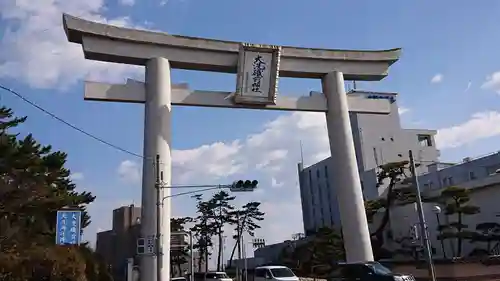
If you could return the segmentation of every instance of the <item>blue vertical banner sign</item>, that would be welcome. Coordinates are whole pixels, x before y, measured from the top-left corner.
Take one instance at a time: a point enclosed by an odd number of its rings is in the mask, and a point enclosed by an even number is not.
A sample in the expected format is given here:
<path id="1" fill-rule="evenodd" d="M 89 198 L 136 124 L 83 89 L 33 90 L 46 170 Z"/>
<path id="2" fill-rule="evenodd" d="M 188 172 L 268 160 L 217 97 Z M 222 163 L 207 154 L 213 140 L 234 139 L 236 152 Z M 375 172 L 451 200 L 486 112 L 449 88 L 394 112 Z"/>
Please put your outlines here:
<path id="1" fill-rule="evenodd" d="M 75 210 L 62 210 L 57 212 L 56 231 L 56 244 L 61 245 L 79 245 L 81 241 L 81 226 L 82 212 Z"/>

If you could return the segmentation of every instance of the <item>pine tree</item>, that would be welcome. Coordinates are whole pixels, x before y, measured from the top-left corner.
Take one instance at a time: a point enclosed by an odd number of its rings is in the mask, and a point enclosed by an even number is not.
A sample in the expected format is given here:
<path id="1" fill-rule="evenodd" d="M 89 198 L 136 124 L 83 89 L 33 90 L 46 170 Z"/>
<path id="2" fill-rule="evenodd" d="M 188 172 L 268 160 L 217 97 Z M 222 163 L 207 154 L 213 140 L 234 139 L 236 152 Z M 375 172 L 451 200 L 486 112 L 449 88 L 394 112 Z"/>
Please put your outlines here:
<path id="1" fill-rule="evenodd" d="M 463 224 L 464 216 L 476 214 L 480 212 L 480 208 L 469 203 L 470 199 L 469 190 L 461 187 L 451 186 L 442 190 L 439 196 L 433 200 L 443 205 L 445 209 L 445 215 L 457 220 L 440 227 L 442 231 L 438 237 L 439 240 L 452 239 L 457 240 L 456 249 L 452 249 L 454 257 L 462 257 L 463 240 L 473 240 L 478 234 L 473 230 L 468 229 L 468 225 Z"/>
<path id="2" fill-rule="evenodd" d="M 215 216 L 214 221 L 216 233 L 218 240 L 217 270 L 219 271 L 222 270 L 221 266 L 223 262 L 222 259 L 224 226 L 231 222 L 232 217 L 232 213 L 235 207 L 230 203 L 237 197 L 231 196 L 225 191 L 221 191 L 214 194 L 210 200 L 209 205 L 213 206 Z"/>
<path id="3" fill-rule="evenodd" d="M 261 202 L 249 202 L 242 206 L 241 209 L 233 211 L 231 214 L 231 218 L 230 223 L 235 226 L 235 230 L 236 234 L 232 237 L 236 240 L 230 256 L 229 264 L 232 264 L 232 260 L 233 260 L 236 249 L 238 249 L 238 258 L 241 259 L 241 239 L 244 233 L 248 233 L 249 235 L 253 237 L 255 233 L 255 230 L 260 228 L 259 222 L 264 220 L 265 213 L 260 211 Z"/>
<path id="4" fill-rule="evenodd" d="M 202 262 L 205 262 L 205 271 L 208 271 L 208 258 L 211 254 L 210 250 L 213 246 L 212 238 L 217 232 L 217 228 L 214 220 L 216 216 L 214 211 L 215 207 L 212 201 L 204 201 L 201 195 L 197 195 L 193 196 L 198 204 L 196 204 L 198 216 L 193 220 L 197 223 L 190 229 L 194 234 L 196 241 L 193 246 L 196 250 L 197 248 L 199 253 L 198 266 L 200 271 Z"/>
<path id="5" fill-rule="evenodd" d="M 63 208 L 79 209 L 83 211 L 82 228 L 89 226 L 90 218 L 86 211 L 86 205 L 94 201 L 95 197 L 87 192 L 76 192 L 76 187 L 69 177 L 71 172 L 65 167 L 67 156 L 64 152 L 52 151 L 52 147 L 39 144 L 30 133 L 22 139 L 11 131 L 25 121 L 27 117 L 15 118 L 12 110 L 1 106 L 0 113 L 0 279 L 6 281 L 29 280 L 79 280 L 86 275 L 86 264 L 91 262 L 97 265 L 98 261 L 93 253 L 90 255 L 85 245 L 69 247 L 55 245 L 56 212 Z"/>
<path id="6" fill-rule="evenodd" d="M 182 276 L 182 270 L 181 266 L 189 261 L 186 259 L 193 254 L 188 252 L 188 249 L 183 245 L 175 245 L 171 250 L 171 262 L 172 268 L 176 267 L 177 269 L 178 276 Z M 188 217 L 181 217 L 179 218 L 173 218 L 170 220 L 171 230 L 172 233 L 177 232 L 186 232 L 185 224 L 192 221 L 192 219 Z M 172 276 L 176 276 L 173 273 Z"/>

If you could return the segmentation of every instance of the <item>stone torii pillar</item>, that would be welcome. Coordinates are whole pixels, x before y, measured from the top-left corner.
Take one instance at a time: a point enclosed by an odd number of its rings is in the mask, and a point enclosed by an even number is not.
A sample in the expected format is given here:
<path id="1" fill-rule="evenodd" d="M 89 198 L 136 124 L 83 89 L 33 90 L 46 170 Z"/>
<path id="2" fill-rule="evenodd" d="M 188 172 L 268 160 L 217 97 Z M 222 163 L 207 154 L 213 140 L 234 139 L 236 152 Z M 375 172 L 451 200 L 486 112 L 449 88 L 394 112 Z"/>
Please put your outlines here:
<path id="1" fill-rule="evenodd" d="M 121 28 L 88 21 L 64 14 L 63 21 L 68 41 L 82 45 L 86 59 L 146 66 L 146 83 L 130 80 L 125 84 L 85 82 L 85 100 L 145 103 L 144 155 L 143 174 L 141 236 L 155 235 L 156 207 L 155 183 L 153 160 L 156 155 L 160 154 L 166 184 L 171 185 L 171 131 L 170 122 L 172 105 L 258 109 L 269 110 L 325 112 L 334 168 L 331 179 L 336 187 L 347 259 L 348 262 L 371 261 L 373 257 L 364 206 L 349 117 L 349 112 L 389 114 L 391 104 L 386 100 L 371 100 L 345 94 L 344 80 L 375 81 L 383 79 L 387 75 L 388 67 L 399 59 L 400 49 L 377 51 L 349 51 L 254 45 L 249 46 L 236 42 L 169 35 L 162 33 Z M 238 73 L 237 92 L 193 91 L 186 85 L 172 85 L 170 79 L 170 68 L 234 73 Z M 276 95 L 277 75 L 286 77 L 322 79 L 323 95 L 313 95 L 296 98 Z M 166 199 L 162 210 L 163 256 L 161 276 L 164 281 L 170 278 L 170 200 Z M 141 280 L 156 281 L 156 256 L 144 256 L 141 260 Z M 251 61 L 272 65 L 263 75 L 264 79 L 248 78 Z M 263 86 L 269 95 L 255 95 Z M 262 53 L 268 46 L 272 53 L 272 57 Z M 168 196 L 170 191 L 165 188 L 163 196 Z"/>

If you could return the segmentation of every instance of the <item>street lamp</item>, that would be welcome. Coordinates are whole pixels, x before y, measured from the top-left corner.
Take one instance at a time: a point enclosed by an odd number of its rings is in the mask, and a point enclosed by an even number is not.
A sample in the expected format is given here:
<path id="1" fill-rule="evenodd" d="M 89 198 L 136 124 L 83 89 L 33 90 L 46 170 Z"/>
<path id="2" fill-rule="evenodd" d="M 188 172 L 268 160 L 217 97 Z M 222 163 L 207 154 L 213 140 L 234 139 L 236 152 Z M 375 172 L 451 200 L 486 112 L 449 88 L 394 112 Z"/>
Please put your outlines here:
<path id="1" fill-rule="evenodd" d="M 442 237 L 442 229 L 440 219 L 440 215 L 442 211 L 441 207 L 437 205 L 434 205 L 432 209 L 433 213 L 436 215 L 436 219 L 438 226 L 439 233 Z M 440 242 L 443 254 L 443 256 L 446 260 L 447 257 L 444 244 L 444 241 L 441 236 Z"/>

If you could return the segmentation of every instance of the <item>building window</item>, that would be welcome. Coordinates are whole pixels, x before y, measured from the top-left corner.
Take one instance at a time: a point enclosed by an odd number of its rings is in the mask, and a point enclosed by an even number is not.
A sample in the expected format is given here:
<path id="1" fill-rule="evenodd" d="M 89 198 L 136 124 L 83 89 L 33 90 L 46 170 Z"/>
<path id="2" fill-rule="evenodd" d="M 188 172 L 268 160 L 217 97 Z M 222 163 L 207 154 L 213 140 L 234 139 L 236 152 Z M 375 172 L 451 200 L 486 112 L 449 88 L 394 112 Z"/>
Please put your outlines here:
<path id="1" fill-rule="evenodd" d="M 331 204 L 329 204 L 329 208 L 330 216 L 331 224 L 334 225 L 334 220 L 333 215 L 334 217 Z"/>
<path id="2" fill-rule="evenodd" d="M 315 203 L 314 196 L 315 198 L 314 188 L 312 178 L 312 173 L 310 169 L 308 172 L 309 180 L 309 184 L 311 200 L 312 205 L 314 206 Z M 313 217 L 314 215 L 314 207 L 313 208 Z"/>
<path id="3" fill-rule="evenodd" d="M 444 177 L 446 178 L 443 178 L 442 183 L 443 181 L 443 187 L 446 187 L 448 184 L 448 180 L 447 182 L 448 178 Z"/>
<path id="4" fill-rule="evenodd" d="M 475 180 L 476 178 L 476 176 L 474 172 L 472 171 L 470 171 L 469 174 L 469 180 Z"/>
<path id="5" fill-rule="evenodd" d="M 319 169 L 317 170 L 316 171 L 317 178 L 320 178 L 320 173 Z"/>
<path id="6" fill-rule="evenodd" d="M 429 189 L 433 189 L 433 182 L 428 182 Z"/>
<path id="7" fill-rule="evenodd" d="M 420 146 L 427 147 L 431 147 L 432 145 L 432 137 L 429 135 L 418 135 L 418 141 L 420 145 Z"/>
<path id="8" fill-rule="evenodd" d="M 324 173 L 326 178 L 328 178 L 328 166 L 325 166 L 324 169 Z"/>

